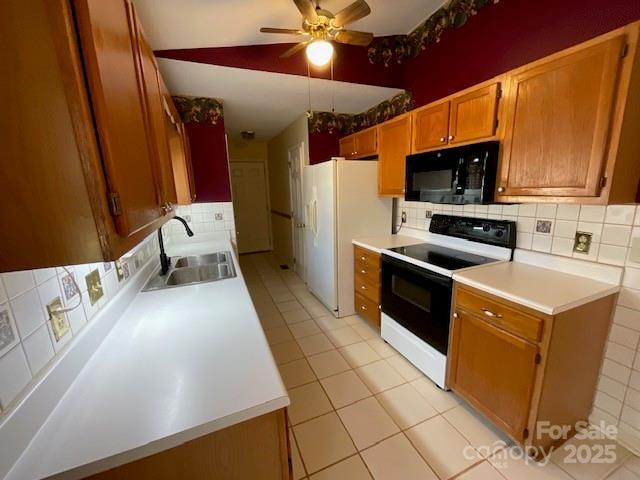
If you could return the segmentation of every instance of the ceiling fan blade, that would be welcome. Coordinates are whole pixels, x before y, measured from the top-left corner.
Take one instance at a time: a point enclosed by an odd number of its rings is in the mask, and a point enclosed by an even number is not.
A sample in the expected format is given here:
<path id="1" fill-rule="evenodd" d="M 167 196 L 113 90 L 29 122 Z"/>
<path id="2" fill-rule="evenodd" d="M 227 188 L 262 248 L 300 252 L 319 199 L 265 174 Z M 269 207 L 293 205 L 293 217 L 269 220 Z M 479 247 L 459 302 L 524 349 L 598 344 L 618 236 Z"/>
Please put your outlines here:
<path id="1" fill-rule="evenodd" d="M 357 0 L 336 14 L 332 22 L 334 26 L 339 28 L 362 18 L 370 14 L 371 10 L 369 6 L 365 0 Z"/>
<path id="2" fill-rule="evenodd" d="M 280 58 L 285 59 L 290 57 L 294 55 L 305 48 L 309 42 L 302 42 L 295 45 L 284 52 L 284 53 L 280 55 Z"/>
<path id="3" fill-rule="evenodd" d="M 286 34 L 297 35 L 308 35 L 308 33 L 298 29 L 270 28 L 272 27 L 262 27 L 259 32 L 266 33 Z"/>
<path id="4" fill-rule="evenodd" d="M 304 19 L 311 23 L 315 23 L 318 19 L 315 7 L 311 0 L 293 0 L 296 6 L 302 15 Z"/>
<path id="5" fill-rule="evenodd" d="M 368 46 L 372 41 L 374 37 L 373 33 L 346 30 L 342 30 L 336 34 L 335 39 L 337 42 L 361 46 Z"/>

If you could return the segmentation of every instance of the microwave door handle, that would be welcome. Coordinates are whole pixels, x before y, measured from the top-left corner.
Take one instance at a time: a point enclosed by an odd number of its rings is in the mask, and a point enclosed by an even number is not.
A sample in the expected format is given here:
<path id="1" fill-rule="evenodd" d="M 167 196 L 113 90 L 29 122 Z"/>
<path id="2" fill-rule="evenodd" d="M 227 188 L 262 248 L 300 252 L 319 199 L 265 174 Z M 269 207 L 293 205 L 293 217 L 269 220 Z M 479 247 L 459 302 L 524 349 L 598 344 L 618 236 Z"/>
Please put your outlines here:
<path id="1" fill-rule="evenodd" d="M 466 176 L 467 178 L 466 171 L 466 162 L 462 157 L 459 161 L 457 170 L 456 174 L 457 180 L 457 186 L 463 193 L 466 189 Z"/>

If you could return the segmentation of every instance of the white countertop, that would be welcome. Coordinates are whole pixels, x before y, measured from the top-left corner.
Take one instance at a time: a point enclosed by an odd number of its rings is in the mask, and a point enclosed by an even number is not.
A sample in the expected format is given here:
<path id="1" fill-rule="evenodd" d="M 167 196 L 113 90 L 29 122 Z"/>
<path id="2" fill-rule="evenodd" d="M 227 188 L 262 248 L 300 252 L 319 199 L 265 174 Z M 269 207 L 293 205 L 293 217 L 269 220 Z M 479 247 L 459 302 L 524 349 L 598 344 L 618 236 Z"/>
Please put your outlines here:
<path id="1" fill-rule="evenodd" d="M 352 243 L 361 247 L 380 253 L 382 250 L 392 248 L 424 243 L 426 241 L 419 238 L 407 236 L 391 234 L 387 235 L 363 237 L 353 238 Z"/>
<path id="2" fill-rule="evenodd" d="M 289 400 L 235 258 L 238 277 L 224 281 L 139 293 L 97 350 L 6 478 L 23 480 L 36 479 L 61 474 L 55 478 L 78 478 L 152 454 L 226 427 L 287 406 Z M 167 254 L 183 255 L 232 250 L 230 242 L 211 241 L 206 243 L 167 246 Z"/>
<path id="3" fill-rule="evenodd" d="M 615 293 L 620 289 L 619 285 L 598 281 L 582 276 L 567 273 L 519 262 L 514 261 L 487 265 L 453 274 L 453 279 L 458 282 L 550 315 L 554 315 Z"/>

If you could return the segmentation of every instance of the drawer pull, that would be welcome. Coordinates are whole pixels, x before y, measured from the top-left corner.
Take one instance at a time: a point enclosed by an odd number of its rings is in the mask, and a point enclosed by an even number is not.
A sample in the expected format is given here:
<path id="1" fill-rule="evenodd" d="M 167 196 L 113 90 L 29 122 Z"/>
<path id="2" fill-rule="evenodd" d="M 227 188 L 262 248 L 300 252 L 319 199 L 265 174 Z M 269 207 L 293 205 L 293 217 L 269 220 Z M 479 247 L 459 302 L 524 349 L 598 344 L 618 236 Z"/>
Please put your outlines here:
<path id="1" fill-rule="evenodd" d="M 361 288 L 362 290 L 366 290 L 367 289 L 365 285 L 362 285 Z"/>
<path id="2" fill-rule="evenodd" d="M 367 273 L 366 270 L 362 269 L 364 270 L 361 270 L 362 275 L 363 274 L 366 274 Z"/>
<path id="3" fill-rule="evenodd" d="M 481 310 L 486 316 L 494 318 L 502 318 L 502 316 L 501 314 L 497 314 L 485 308 L 481 308 Z"/>
<path id="4" fill-rule="evenodd" d="M 460 318 L 459 317 L 458 313 L 456 312 L 453 313 L 453 318 L 456 319 Z"/>
<path id="5" fill-rule="evenodd" d="M 367 310 L 366 306 L 362 305 L 361 308 L 361 310 L 366 311 Z"/>
<path id="6" fill-rule="evenodd" d="M 366 260 L 366 256 L 361 256 L 361 260 L 364 261 Z"/>

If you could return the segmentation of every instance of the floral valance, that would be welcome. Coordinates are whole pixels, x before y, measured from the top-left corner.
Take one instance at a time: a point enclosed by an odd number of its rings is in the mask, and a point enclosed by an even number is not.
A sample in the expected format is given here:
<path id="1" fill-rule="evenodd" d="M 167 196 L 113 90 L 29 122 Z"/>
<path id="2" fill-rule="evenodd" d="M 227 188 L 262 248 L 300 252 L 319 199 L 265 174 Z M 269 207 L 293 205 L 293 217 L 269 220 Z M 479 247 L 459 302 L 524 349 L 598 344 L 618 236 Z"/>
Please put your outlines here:
<path id="1" fill-rule="evenodd" d="M 183 122 L 187 123 L 192 122 L 217 124 L 219 120 L 223 119 L 223 106 L 221 101 L 214 98 L 198 97 L 174 96 L 173 100 L 179 112 Z"/>
<path id="2" fill-rule="evenodd" d="M 431 43 L 439 42 L 443 32 L 450 28 L 458 28 L 465 24 L 470 17 L 475 15 L 482 8 L 490 4 L 498 3 L 499 0 L 451 0 L 448 4 L 443 6 L 409 34 L 383 38 L 374 40 L 368 50 L 368 56 L 371 63 L 376 64 L 382 63 L 387 67 L 394 59 L 398 64 L 408 57 L 415 57 Z"/>
<path id="3" fill-rule="evenodd" d="M 386 100 L 364 112 L 357 114 L 338 114 L 330 112 L 309 112 L 309 133 L 318 133 L 325 132 L 332 133 L 336 131 L 344 135 L 348 135 L 366 128 L 376 125 L 408 111 L 413 108 L 413 98 L 411 92 L 405 91 L 388 100 Z"/>

